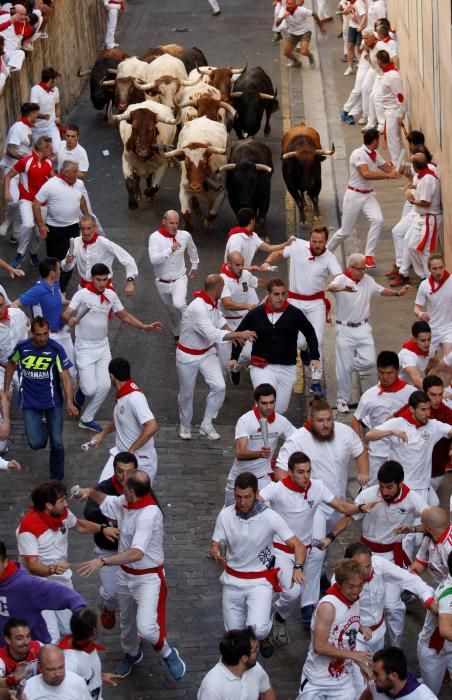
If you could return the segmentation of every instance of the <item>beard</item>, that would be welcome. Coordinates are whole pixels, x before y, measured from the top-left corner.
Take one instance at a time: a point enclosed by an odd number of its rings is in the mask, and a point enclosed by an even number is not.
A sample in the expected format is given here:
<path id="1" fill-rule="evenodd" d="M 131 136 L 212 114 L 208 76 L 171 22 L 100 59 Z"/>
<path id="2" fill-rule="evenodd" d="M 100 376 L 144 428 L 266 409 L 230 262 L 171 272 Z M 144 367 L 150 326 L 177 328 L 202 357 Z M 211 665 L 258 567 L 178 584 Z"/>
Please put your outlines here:
<path id="1" fill-rule="evenodd" d="M 318 431 L 317 430 L 313 424 L 311 424 L 311 433 L 313 434 L 314 438 L 320 442 L 326 442 L 331 441 L 333 440 L 335 436 L 334 429 L 334 423 L 332 426 L 331 430 L 327 435 L 323 434 Z"/>

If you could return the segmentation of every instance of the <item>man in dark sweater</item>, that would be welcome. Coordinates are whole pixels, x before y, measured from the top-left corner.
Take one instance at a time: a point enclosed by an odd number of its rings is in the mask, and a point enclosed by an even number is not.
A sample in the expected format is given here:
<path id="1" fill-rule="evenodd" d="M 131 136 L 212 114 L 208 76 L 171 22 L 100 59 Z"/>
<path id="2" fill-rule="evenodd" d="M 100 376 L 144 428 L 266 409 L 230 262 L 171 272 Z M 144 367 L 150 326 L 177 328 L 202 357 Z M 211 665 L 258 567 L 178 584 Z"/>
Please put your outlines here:
<path id="1" fill-rule="evenodd" d="M 117 566 L 105 566 L 100 569 L 101 586 L 99 591 L 103 604 L 101 615 L 101 621 L 104 628 L 111 629 L 115 626 L 116 622 L 115 612 L 118 606 L 116 591 Z M 114 475 L 110 478 L 99 483 L 95 488 L 108 495 L 118 496 L 122 494 L 124 480 L 129 472 L 138 468 L 137 456 L 130 452 L 118 452 L 113 459 Z M 118 552 L 118 541 L 112 541 L 103 535 L 103 528 L 100 533 L 94 536 L 96 557 L 101 558 Z M 95 502 L 88 498 L 84 510 L 84 517 L 88 520 L 107 527 L 111 524 Z"/>
<path id="2" fill-rule="evenodd" d="M 266 382 L 276 388 L 276 412 L 285 413 L 289 405 L 291 393 L 296 380 L 297 342 L 298 333 L 301 332 L 306 338 L 311 359 L 311 369 L 319 368 L 320 364 L 318 343 L 314 328 L 303 312 L 287 302 L 287 287 L 281 279 L 271 279 L 267 285 L 268 295 L 264 303 L 249 311 L 240 323 L 236 331 L 253 330 L 257 335 L 257 339 L 253 342 L 250 367 L 251 380 L 254 387 Z M 233 346 L 229 366 L 232 371 L 236 371 L 241 350 L 240 346 Z"/>

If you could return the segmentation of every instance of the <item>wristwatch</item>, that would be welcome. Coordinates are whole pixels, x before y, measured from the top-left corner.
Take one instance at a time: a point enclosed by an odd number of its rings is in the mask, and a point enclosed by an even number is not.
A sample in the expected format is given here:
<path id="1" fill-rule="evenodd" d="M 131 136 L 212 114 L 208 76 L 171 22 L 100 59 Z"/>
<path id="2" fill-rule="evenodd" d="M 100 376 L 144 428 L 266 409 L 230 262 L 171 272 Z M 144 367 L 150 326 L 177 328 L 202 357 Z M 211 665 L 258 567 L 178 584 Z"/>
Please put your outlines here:
<path id="1" fill-rule="evenodd" d="M 293 567 L 294 570 L 299 570 L 303 571 L 304 569 L 304 565 L 300 563 L 295 563 Z"/>
<path id="2" fill-rule="evenodd" d="M 132 277 L 128 277 L 127 280 L 127 282 L 133 282 L 136 280 Z"/>

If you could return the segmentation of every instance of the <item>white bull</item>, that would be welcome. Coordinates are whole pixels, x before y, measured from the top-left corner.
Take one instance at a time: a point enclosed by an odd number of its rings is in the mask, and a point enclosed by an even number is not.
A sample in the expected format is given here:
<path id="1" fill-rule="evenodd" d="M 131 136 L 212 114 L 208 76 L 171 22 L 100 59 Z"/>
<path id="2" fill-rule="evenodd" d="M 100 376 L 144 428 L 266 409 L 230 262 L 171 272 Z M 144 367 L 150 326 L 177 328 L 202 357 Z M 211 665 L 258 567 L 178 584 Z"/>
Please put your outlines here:
<path id="1" fill-rule="evenodd" d="M 173 109 L 178 101 L 178 94 L 182 87 L 194 85 L 201 81 L 201 76 L 189 81 L 185 67 L 182 61 L 171 55 L 165 54 L 158 57 L 147 66 L 146 80 L 134 80 L 134 84 L 137 89 L 146 92 L 148 96 L 156 101 L 166 105 Z"/>
<path id="2" fill-rule="evenodd" d="M 219 172 L 219 168 L 227 162 L 227 143 L 228 137 L 226 128 L 223 124 L 211 120 L 206 117 L 200 117 L 185 124 L 179 134 L 177 149 L 165 153 L 165 158 L 177 158 L 181 164 L 181 174 L 179 196 L 182 214 L 184 218 L 186 230 L 192 231 L 191 208 L 197 208 L 201 202 L 207 205 L 208 211 L 204 221 L 204 226 L 209 229 L 217 215 L 225 196 L 225 173 Z"/>

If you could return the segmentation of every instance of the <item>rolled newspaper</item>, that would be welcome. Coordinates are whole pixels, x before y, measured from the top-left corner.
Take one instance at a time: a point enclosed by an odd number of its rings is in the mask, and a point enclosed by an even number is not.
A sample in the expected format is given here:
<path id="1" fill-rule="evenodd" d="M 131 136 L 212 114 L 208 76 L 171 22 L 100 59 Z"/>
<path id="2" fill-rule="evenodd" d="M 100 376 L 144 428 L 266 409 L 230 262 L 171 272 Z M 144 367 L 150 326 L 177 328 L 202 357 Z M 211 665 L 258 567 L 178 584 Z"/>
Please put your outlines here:
<path id="1" fill-rule="evenodd" d="M 73 318 L 78 322 L 90 311 L 92 307 L 89 304 L 81 303 L 76 313 Z"/>
<path id="2" fill-rule="evenodd" d="M 74 248 L 75 244 L 74 242 L 74 238 L 71 237 L 69 241 L 69 253 L 72 257 L 74 254 Z"/>
<path id="3" fill-rule="evenodd" d="M 226 540 L 222 539 L 219 543 L 220 556 L 224 558 L 226 556 L 227 550 L 227 544 Z"/>
<path id="4" fill-rule="evenodd" d="M 268 422 L 266 418 L 261 417 L 260 419 L 259 417 L 259 422 L 261 427 L 262 435 L 263 439 L 264 447 L 269 447 L 268 426 Z"/>
<path id="5" fill-rule="evenodd" d="M 87 451 L 92 448 L 96 446 L 97 443 L 94 441 L 92 440 L 82 444 L 81 447 L 82 451 Z"/>

